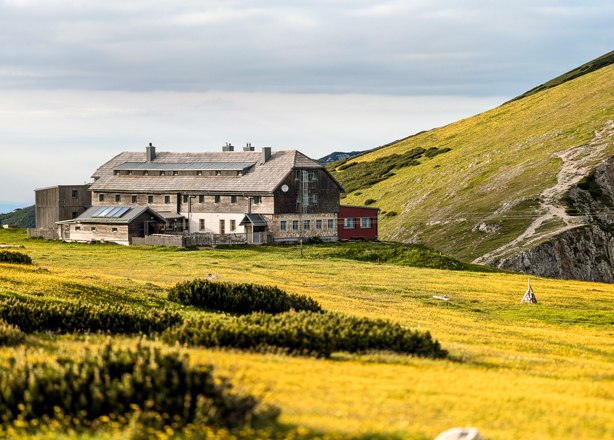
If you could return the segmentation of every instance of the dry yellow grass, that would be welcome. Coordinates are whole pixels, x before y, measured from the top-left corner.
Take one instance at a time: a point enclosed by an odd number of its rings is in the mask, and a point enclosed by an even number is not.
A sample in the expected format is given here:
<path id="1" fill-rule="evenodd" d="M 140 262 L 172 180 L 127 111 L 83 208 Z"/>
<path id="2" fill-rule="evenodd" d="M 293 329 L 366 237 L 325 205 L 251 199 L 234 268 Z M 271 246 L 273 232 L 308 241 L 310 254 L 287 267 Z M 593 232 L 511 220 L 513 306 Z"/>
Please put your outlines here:
<path id="1" fill-rule="evenodd" d="M 309 433 L 336 433 L 353 437 L 432 438 L 439 432 L 454 426 L 477 426 L 486 438 L 498 439 L 613 438 L 614 430 L 614 285 L 543 279 L 532 279 L 539 305 L 519 305 L 526 286 L 526 275 L 443 271 L 320 258 L 306 246 L 303 259 L 294 248 L 224 249 L 188 252 L 108 246 L 72 245 L 23 240 L 23 235 L 0 233 L 0 242 L 22 242 L 36 263 L 32 269 L 0 264 L 0 294 L 35 295 L 60 299 L 82 295 L 89 300 L 122 301 L 158 306 L 165 303 L 164 292 L 145 285 L 146 281 L 165 288 L 181 280 L 213 273 L 221 280 L 274 284 L 290 292 L 306 294 L 318 300 L 327 309 L 360 316 L 386 318 L 429 331 L 451 352 L 450 360 L 429 360 L 389 354 L 354 356 L 339 354 L 330 360 L 189 348 L 192 362 L 209 362 L 243 388 L 282 408 L 281 422 L 305 428 Z M 83 338 L 63 337 L 38 339 L 42 355 L 74 350 L 86 343 Z M 22 349 L 0 349 L 1 359 Z M 446 295 L 451 301 L 434 300 L 433 295 Z M 118 343 L 133 344 L 132 338 L 118 338 Z M 92 337 L 88 343 L 97 344 L 100 338 Z M 39 265 L 50 271 L 35 271 Z"/>

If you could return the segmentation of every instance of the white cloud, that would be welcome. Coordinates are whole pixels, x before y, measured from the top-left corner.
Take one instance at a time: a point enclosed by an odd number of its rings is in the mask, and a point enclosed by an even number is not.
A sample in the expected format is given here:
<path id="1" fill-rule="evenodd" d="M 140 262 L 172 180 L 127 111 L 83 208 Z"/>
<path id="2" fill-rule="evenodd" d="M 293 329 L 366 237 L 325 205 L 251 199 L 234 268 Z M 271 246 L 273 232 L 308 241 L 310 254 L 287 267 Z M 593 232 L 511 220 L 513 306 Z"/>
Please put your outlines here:
<path id="1" fill-rule="evenodd" d="M 372 95 L 287 94 L 220 92 L 193 93 L 157 92 L 136 92 L 14 91 L 4 92 L 0 107 L 0 118 L 5 126 L 0 141 L 3 169 L 0 175 L 0 200 L 32 200 L 34 188 L 58 184 L 82 183 L 87 180 L 98 166 L 124 150 L 139 151 L 151 141 L 163 151 L 218 151 L 226 141 L 240 147 L 248 141 L 257 147 L 270 146 L 276 149 L 298 149 L 316 159 L 336 150 L 366 149 L 485 110 L 501 102 L 505 98 L 473 98 L 453 96 L 403 97 Z"/>

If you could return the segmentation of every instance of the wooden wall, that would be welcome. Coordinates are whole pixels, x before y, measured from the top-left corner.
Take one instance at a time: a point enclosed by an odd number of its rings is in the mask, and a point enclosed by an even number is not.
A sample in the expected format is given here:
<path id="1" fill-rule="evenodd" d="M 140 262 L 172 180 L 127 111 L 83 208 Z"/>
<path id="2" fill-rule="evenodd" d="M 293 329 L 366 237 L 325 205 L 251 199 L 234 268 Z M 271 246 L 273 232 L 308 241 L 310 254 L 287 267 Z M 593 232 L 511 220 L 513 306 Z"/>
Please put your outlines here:
<path id="1" fill-rule="evenodd" d="M 84 212 L 91 204 L 91 196 L 87 185 L 69 185 L 65 186 L 58 186 L 36 190 L 35 195 L 36 228 L 57 228 L 56 222 L 74 218 Z"/>

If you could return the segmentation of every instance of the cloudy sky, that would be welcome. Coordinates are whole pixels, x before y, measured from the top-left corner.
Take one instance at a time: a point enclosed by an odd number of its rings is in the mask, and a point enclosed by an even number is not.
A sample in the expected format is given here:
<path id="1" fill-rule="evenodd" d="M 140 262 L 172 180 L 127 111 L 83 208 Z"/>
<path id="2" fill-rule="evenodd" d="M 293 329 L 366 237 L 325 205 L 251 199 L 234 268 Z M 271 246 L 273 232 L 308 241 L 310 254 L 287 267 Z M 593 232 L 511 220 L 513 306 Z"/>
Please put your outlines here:
<path id="1" fill-rule="evenodd" d="M 240 147 L 246 142 L 275 149 L 298 149 L 316 159 L 333 151 L 363 150 L 486 110 L 614 48 L 614 3 L 610 0 L 517 0 L 513 1 L 433 0 L 378 1 L 366 0 L 223 0 L 103 0 L 0 0 L 0 211 L 33 203 L 33 189 L 56 184 L 86 183 L 97 166 L 124 150 L 141 151 L 150 141 L 162 151 L 218 151 L 226 141 Z"/>

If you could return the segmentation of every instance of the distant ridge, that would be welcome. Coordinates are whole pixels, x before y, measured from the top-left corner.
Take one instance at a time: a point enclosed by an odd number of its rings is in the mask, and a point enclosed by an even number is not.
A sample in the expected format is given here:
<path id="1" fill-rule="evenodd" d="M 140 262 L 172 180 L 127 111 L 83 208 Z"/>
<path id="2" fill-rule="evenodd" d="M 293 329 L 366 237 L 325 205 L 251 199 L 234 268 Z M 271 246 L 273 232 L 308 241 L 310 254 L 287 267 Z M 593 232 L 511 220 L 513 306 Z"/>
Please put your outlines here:
<path id="1" fill-rule="evenodd" d="M 353 157 L 361 153 L 361 151 L 353 151 L 351 152 L 334 152 L 327 155 L 317 160 L 320 164 L 324 165 L 341 160 L 345 160 Z"/>
<path id="2" fill-rule="evenodd" d="M 534 88 L 511 100 L 510 102 L 524 98 L 540 92 L 557 86 L 571 80 L 600 69 L 614 63 L 614 50 L 608 53 L 586 63 L 545 83 Z"/>
<path id="3" fill-rule="evenodd" d="M 17 227 L 22 228 L 31 228 L 35 227 L 35 209 L 34 205 L 28 207 L 16 209 L 8 213 L 0 214 L 0 225 L 8 225 Z"/>

